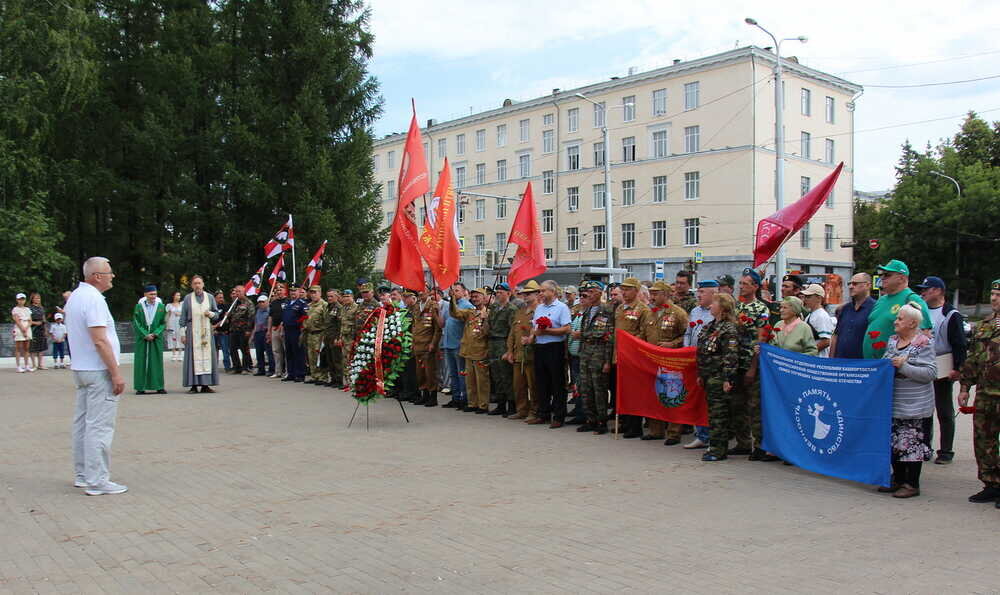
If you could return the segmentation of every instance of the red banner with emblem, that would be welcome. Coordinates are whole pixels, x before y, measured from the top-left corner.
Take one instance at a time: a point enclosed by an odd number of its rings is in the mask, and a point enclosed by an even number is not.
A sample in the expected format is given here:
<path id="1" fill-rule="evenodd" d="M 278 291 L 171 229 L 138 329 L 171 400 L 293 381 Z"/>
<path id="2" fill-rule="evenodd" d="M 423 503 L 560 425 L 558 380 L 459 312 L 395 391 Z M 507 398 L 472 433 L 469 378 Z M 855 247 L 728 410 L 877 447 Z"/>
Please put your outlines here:
<path id="1" fill-rule="evenodd" d="M 708 426 L 708 407 L 704 390 L 697 383 L 696 346 L 674 349 L 658 347 L 635 337 L 619 329 L 616 333 L 617 369 L 617 396 L 619 413 L 646 417 L 675 423 Z"/>

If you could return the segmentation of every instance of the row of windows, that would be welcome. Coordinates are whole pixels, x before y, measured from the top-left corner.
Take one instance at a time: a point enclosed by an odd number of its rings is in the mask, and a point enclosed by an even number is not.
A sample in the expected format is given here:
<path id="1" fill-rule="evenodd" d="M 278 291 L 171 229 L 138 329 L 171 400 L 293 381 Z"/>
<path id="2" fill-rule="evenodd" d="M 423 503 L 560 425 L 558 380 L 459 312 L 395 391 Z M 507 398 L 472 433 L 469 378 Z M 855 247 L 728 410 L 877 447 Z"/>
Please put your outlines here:
<path id="1" fill-rule="evenodd" d="M 571 252 L 580 251 L 582 246 L 588 242 L 587 236 L 589 236 L 590 250 L 606 250 L 606 225 L 594 225 L 589 232 L 581 234 L 578 227 L 566 227 L 566 251 Z M 668 248 L 667 227 L 667 220 L 652 221 L 649 229 L 650 235 L 650 248 Z M 700 218 L 684 218 L 683 223 L 683 246 L 696 246 L 700 244 Z M 620 229 L 620 245 L 622 249 L 635 249 L 637 245 L 636 237 L 637 233 L 635 223 L 622 223 Z M 543 210 L 543 229 L 546 224 L 545 212 Z M 551 229 L 551 219 L 548 227 Z"/>
<path id="2" fill-rule="evenodd" d="M 812 117 L 812 90 L 805 88 L 800 88 L 800 112 L 802 116 Z M 825 120 L 827 123 L 834 124 L 836 119 L 835 110 L 835 98 L 826 95 L 824 103 L 824 110 Z"/>
<path id="3" fill-rule="evenodd" d="M 829 251 L 833 251 L 834 247 L 835 233 L 835 229 L 834 225 L 826 224 L 824 227 L 824 250 Z M 810 223 L 806 223 L 800 231 L 799 235 L 800 245 L 801 248 L 808 249 L 811 247 L 811 236 Z"/>

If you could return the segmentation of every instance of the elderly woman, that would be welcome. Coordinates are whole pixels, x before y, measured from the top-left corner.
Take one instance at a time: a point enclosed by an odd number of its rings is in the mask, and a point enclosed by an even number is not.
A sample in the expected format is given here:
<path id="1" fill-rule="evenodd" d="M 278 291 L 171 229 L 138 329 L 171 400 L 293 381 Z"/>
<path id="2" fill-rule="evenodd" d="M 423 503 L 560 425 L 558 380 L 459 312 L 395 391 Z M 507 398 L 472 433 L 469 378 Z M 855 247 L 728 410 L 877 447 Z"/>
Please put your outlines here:
<path id="1" fill-rule="evenodd" d="M 802 319 L 807 311 L 801 299 L 791 296 L 783 299 L 780 306 L 780 321 L 775 325 L 773 336 L 770 340 L 770 344 L 789 351 L 815 356 L 819 354 L 811 327 Z"/>
<path id="2" fill-rule="evenodd" d="M 714 294 L 709 310 L 714 319 L 703 326 L 697 341 L 698 384 L 705 389 L 709 411 L 709 449 L 702 457 L 703 462 L 725 461 L 731 436 L 731 392 L 737 376 L 739 353 L 739 333 L 736 320 L 736 306 L 733 297 L 728 294 Z"/>
<path id="3" fill-rule="evenodd" d="M 935 400 L 933 381 L 938 377 L 933 345 L 925 341 L 916 341 L 924 314 L 914 306 L 905 305 L 900 308 L 894 323 L 895 334 L 890 338 L 883 357 L 890 360 L 895 368 L 895 376 L 893 396 L 891 445 L 893 475 L 890 487 L 880 487 L 878 491 L 891 493 L 898 498 L 910 498 L 920 494 L 919 479 L 923 461 L 929 460 L 934 452 L 930 445 Z"/>

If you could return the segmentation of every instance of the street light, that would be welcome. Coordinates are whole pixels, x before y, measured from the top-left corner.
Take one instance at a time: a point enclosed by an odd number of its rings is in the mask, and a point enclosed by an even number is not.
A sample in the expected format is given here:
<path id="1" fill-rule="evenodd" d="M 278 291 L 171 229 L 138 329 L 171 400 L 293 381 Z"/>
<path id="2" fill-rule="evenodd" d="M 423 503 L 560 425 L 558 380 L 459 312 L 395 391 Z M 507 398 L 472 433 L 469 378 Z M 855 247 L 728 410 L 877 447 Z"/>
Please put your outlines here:
<path id="1" fill-rule="evenodd" d="M 745 23 L 758 28 L 770 36 L 774 43 L 776 60 L 774 69 L 775 77 L 775 151 L 776 157 L 775 176 L 775 193 L 776 207 L 779 211 L 784 205 L 783 193 L 784 189 L 784 143 L 783 120 L 782 69 L 780 52 L 781 42 L 786 41 L 798 41 L 804 43 L 808 41 L 807 36 L 802 36 L 780 39 L 759 24 L 754 18 L 746 17 Z M 777 252 L 776 263 L 776 276 L 780 279 L 785 273 L 787 268 L 786 253 L 783 243 Z"/>
<path id="2" fill-rule="evenodd" d="M 955 241 L 955 290 L 953 298 L 953 304 L 955 308 L 959 308 L 959 290 L 958 286 L 959 276 L 959 258 L 960 250 L 958 222 L 956 220 Z M 961 200 L 961 189 L 960 185 L 956 179 L 937 171 L 931 171 L 930 173 L 949 180 L 954 184 L 957 192 L 957 197 Z"/>
<path id="3" fill-rule="evenodd" d="M 604 172 L 605 202 L 606 266 L 608 270 L 608 281 L 615 281 L 612 271 L 614 267 L 613 254 L 613 241 L 614 233 L 612 227 L 613 222 L 610 165 L 610 147 L 607 123 L 607 107 L 594 101 L 579 92 L 576 96 L 600 108 L 602 116 L 602 135 L 604 147 Z"/>

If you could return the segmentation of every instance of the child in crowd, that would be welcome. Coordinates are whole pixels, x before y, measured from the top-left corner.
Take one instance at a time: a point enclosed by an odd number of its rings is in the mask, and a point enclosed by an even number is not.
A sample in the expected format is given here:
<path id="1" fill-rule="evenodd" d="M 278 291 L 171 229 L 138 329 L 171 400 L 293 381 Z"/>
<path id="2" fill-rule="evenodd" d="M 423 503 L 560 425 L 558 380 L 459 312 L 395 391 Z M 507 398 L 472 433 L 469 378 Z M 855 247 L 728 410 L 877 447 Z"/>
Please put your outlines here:
<path id="1" fill-rule="evenodd" d="M 56 369 L 67 368 L 64 359 L 67 345 L 67 329 L 63 321 L 63 315 L 57 312 L 54 316 L 54 322 L 49 325 L 49 336 L 53 344 L 53 350 L 52 354 L 55 362 L 54 366 Z"/>

